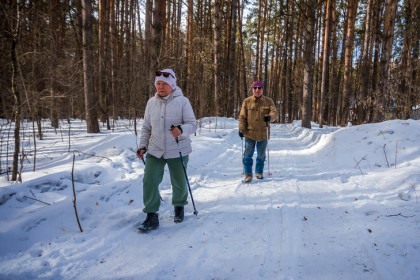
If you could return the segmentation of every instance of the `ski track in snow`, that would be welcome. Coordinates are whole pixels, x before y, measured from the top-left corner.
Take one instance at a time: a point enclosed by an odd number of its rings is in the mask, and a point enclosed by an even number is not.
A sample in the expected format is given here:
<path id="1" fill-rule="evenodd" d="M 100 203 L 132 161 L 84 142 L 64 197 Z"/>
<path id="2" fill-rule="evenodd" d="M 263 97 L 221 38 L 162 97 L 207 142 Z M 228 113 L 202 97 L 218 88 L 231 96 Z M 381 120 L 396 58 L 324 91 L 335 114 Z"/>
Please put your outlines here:
<path id="1" fill-rule="evenodd" d="M 5 247 L 0 252 L 0 279 L 254 279 L 418 279 L 420 267 L 418 260 L 419 243 L 404 239 L 404 229 L 408 223 L 419 231 L 419 209 L 408 206 L 401 209 L 395 197 L 395 190 L 387 183 L 393 180 L 403 194 L 414 195 L 409 188 L 420 183 L 420 173 L 402 182 L 383 170 L 383 183 L 371 171 L 373 163 L 360 162 L 361 169 L 352 167 L 365 155 L 349 156 L 347 164 L 335 155 L 335 148 L 324 148 L 341 143 L 329 129 L 304 129 L 295 124 L 272 125 L 272 134 L 269 142 L 270 170 L 273 175 L 269 177 L 267 161 L 263 180 L 254 179 L 250 184 L 242 184 L 242 143 L 237 134 L 237 122 L 233 122 L 232 128 L 203 131 L 195 138 L 187 172 L 199 215 L 194 216 L 190 196 L 183 223 L 174 224 L 170 182 L 167 169 L 161 187 L 160 229 L 144 234 L 135 230 L 145 217 L 143 212 L 141 181 L 143 177 L 143 164 L 133 154 L 136 145 L 120 147 L 121 137 L 104 135 L 109 142 L 103 141 L 89 146 L 91 151 L 102 149 L 111 161 L 101 160 L 92 156 L 80 155 L 76 168 L 79 216 L 85 231 L 81 235 L 75 224 L 74 211 L 71 205 L 72 191 L 70 174 L 60 169 L 60 179 L 53 173 L 22 184 L 25 188 L 34 190 L 40 199 L 54 202 L 49 206 L 30 202 L 18 191 L 19 200 L 10 199 L 0 206 L 0 210 L 17 208 L 0 220 L 0 237 Z M 67 156 L 50 163 L 42 163 L 46 170 L 57 162 L 71 164 L 71 157 Z M 388 228 L 401 227 L 401 237 L 388 235 Z M 399 212 L 415 216 L 410 219 L 390 216 Z M 385 139 L 390 130 L 384 130 L 376 136 Z M 43 227 L 48 222 L 53 228 Z"/>

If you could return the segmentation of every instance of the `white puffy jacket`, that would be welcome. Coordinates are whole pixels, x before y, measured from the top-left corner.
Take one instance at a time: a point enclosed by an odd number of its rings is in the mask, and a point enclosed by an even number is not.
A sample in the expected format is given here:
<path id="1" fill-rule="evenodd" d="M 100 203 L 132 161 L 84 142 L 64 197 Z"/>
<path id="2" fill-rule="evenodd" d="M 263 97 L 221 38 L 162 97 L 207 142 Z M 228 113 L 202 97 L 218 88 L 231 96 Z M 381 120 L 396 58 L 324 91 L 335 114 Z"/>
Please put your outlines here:
<path id="1" fill-rule="evenodd" d="M 196 119 L 191 105 L 188 99 L 183 94 L 180 88 L 176 86 L 175 90 L 170 93 L 166 99 L 162 98 L 157 94 L 148 100 L 144 116 L 144 121 L 142 126 L 139 147 L 146 147 L 148 153 L 158 158 L 163 157 L 166 159 L 179 157 L 179 152 L 175 138 L 171 135 L 169 130 L 172 125 L 181 125 L 182 130 L 182 134 L 178 137 L 181 150 L 183 156 L 190 154 L 192 152 L 191 141 L 189 136 L 196 132 Z"/>

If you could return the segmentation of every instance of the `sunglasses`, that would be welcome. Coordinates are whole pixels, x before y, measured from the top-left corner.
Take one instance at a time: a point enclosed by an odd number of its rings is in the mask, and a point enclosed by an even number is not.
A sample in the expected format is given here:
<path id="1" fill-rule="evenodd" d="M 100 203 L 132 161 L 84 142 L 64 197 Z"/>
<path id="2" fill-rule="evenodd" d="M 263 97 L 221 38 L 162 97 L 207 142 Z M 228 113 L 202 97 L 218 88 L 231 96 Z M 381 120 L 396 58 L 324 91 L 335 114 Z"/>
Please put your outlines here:
<path id="1" fill-rule="evenodd" d="M 167 78 L 167 77 L 172 76 L 174 78 L 175 78 L 171 73 L 165 72 L 156 71 L 156 75 L 157 77 L 162 75 Z"/>
<path id="2" fill-rule="evenodd" d="M 253 88 L 258 90 L 262 89 L 262 87 L 253 87 Z"/>

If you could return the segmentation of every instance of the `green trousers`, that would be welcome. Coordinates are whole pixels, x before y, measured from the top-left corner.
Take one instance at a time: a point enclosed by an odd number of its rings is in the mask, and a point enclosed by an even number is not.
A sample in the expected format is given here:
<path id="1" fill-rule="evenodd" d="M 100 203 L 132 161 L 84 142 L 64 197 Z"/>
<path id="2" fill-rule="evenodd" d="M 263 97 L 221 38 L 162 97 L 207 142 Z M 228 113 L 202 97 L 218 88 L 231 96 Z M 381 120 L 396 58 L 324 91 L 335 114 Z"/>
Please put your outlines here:
<path id="1" fill-rule="evenodd" d="M 164 159 L 163 157 L 157 158 L 147 153 L 146 158 L 146 162 L 143 180 L 143 197 L 144 207 L 143 211 L 146 213 L 154 213 L 159 211 L 160 204 L 159 185 L 162 182 L 164 173 L 164 168 L 166 164 L 168 165 L 172 187 L 172 204 L 175 206 L 183 206 L 187 204 L 188 192 L 186 179 L 183 168 L 182 163 L 180 158 Z M 183 156 L 185 166 L 187 167 L 189 157 L 188 156 Z"/>

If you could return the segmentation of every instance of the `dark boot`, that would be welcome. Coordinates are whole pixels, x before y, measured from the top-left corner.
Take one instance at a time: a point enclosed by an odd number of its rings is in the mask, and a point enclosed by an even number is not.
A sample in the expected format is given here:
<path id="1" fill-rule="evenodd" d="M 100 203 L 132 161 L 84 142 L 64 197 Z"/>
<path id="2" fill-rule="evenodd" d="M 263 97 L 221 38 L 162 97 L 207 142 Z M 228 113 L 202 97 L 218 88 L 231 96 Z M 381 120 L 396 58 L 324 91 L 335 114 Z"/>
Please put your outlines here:
<path id="1" fill-rule="evenodd" d="M 175 223 L 179 223 L 183 221 L 184 217 L 184 207 L 182 206 L 175 206 L 174 208 L 175 214 L 174 221 Z"/>
<path id="2" fill-rule="evenodd" d="M 138 229 L 143 232 L 150 231 L 148 230 L 153 230 L 159 227 L 159 224 L 158 213 L 147 213 L 147 216 L 145 220 Z"/>

